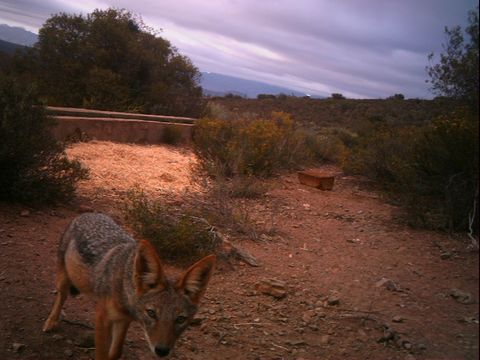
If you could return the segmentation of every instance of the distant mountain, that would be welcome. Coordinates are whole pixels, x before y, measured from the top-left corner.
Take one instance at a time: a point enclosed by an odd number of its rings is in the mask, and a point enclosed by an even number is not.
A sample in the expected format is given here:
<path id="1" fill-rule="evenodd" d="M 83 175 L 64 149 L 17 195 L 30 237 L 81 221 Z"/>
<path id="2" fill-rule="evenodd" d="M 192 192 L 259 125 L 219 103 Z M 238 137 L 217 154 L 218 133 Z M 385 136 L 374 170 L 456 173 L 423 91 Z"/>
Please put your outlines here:
<path id="1" fill-rule="evenodd" d="M 4 24 L 0 24 L 0 39 L 11 43 L 18 44 L 26 46 L 31 46 L 36 43 L 38 39 L 38 35 L 19 27 L 14 27 Z"/>
<path id="2" fill-rule="evenodd" d="M 21 45 L 9 42 L 8 41 L 0 40 L 0 52 L 6 53 L 6 54 L 10 55 L 14 54 L 16 50 L 21 49 L 26 49 L 26 47 Z"/>
<path id="3" fill-rule="evenodd" d="M 301 92 L 267 83 L 239 78 L 222 74 L 209 72 L 202 72 L 201 86 L 202 86 L 205 95 L 210 96 L 222 96 L 229 93 L 246 97 L 255 98 L 259 94 L 272 94 L 276 95 L 282 93 L 287 95 L 304 96 L 307 94 Z"/>

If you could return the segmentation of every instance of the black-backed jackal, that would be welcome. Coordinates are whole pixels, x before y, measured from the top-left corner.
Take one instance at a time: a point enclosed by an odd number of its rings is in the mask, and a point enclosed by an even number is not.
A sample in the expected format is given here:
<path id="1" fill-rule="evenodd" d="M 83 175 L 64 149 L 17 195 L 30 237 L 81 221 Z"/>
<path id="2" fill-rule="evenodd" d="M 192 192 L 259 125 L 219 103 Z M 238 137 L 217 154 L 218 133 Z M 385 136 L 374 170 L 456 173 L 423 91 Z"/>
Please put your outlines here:
<path id="1" fill-rule="evenodd" d="M 176 281 L 169 279 L 164 272 L 158 254 L 148 241 L 137 242 L 130 236 L 108 216 L 96 213 L 82 214 L 72 221 L 62 236 L 58 252 L 56 281 L 57 295 L 51 312 L 43 327 L 43 331 L 49 331 L 58 324 L 61 308 L 69 293 L 81 292 L 96 299 L 95 324 L 95 334 L 96 360 L 120 359 L 123 343 L 129 326 L 132 321 L 138 321 L 144 329 L 151 351 L 159 357 L 168 355 L 178 337 L 186 328 L 196 312 L 201 298 L 205 291 L 215 265 L 215 255 L 209 255 L 193 265 Z"/>

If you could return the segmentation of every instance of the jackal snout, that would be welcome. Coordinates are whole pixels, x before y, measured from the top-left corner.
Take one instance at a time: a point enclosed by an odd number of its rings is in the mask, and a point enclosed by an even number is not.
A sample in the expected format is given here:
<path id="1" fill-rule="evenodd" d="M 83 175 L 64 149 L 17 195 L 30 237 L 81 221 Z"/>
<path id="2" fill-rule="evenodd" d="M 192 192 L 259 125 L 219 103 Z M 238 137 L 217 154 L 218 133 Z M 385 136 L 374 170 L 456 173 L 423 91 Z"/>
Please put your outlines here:
<path id="1" fill-rule="evenodd" d="M 143 243 L 143 248 L 138 251 L 135 261 L 135 268 L 136 290 L 139 297 L 137 318 L 144 329 L 152 352 L 159 357 L 167 356 L 180 335 L 188 326 L 197 310 L 200 299 L 205 291 L 215 263 L 215 255 L 207 256 L 193 265 L 176 281 L 168 280 L 162 272 L 162 268 L 157 258 L 150 248 L 151 244 Z"/>

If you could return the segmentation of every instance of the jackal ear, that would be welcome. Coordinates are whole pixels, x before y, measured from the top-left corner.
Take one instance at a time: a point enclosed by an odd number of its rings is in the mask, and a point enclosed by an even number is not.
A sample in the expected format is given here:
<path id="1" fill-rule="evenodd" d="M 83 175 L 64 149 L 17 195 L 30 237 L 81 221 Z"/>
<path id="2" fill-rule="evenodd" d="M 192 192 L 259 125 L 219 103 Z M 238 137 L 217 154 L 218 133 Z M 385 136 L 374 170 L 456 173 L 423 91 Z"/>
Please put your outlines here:
<path id="1" fill-rule="evenodd" d="M 183 275 L 178 282 L 178 286 L 194 304 L 198 304 L 205 291 L 215 266 L 216 260 L 215 255 L 209 255 L 199 261 L 190 267 Z"/>
<path id="2" fill-rule="evenodd" d="M 161 289 L 167 284 L 160 260 L 156 251 L 150 243 L 146 241 L 141 241 L 137 248 L 134 261 L 133 281 L 138 294 L 142 294 L 154 288 Z"/>

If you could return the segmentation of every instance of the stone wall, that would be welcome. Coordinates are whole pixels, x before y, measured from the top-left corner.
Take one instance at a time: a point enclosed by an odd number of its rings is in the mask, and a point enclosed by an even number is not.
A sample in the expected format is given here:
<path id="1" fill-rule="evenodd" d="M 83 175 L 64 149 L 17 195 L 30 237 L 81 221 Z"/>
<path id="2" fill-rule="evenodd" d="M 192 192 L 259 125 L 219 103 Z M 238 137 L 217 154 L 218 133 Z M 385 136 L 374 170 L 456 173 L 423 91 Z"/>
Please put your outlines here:
<path id="1" fill-rule="evenodd" d="M 156 144 L 165 142 L 165 139 L 172 136 L 179 138 L 179 142 L 184 143 L 190 143 L 194 124 L 177 123 L 126 119 L 95 117 L 63 116 L 53 116 L 57 120 L 57 124 L 52 130 L 56 139 L 62 141 L 72 136 L 85 135 L 88 139 L 127 143 Z"/>

